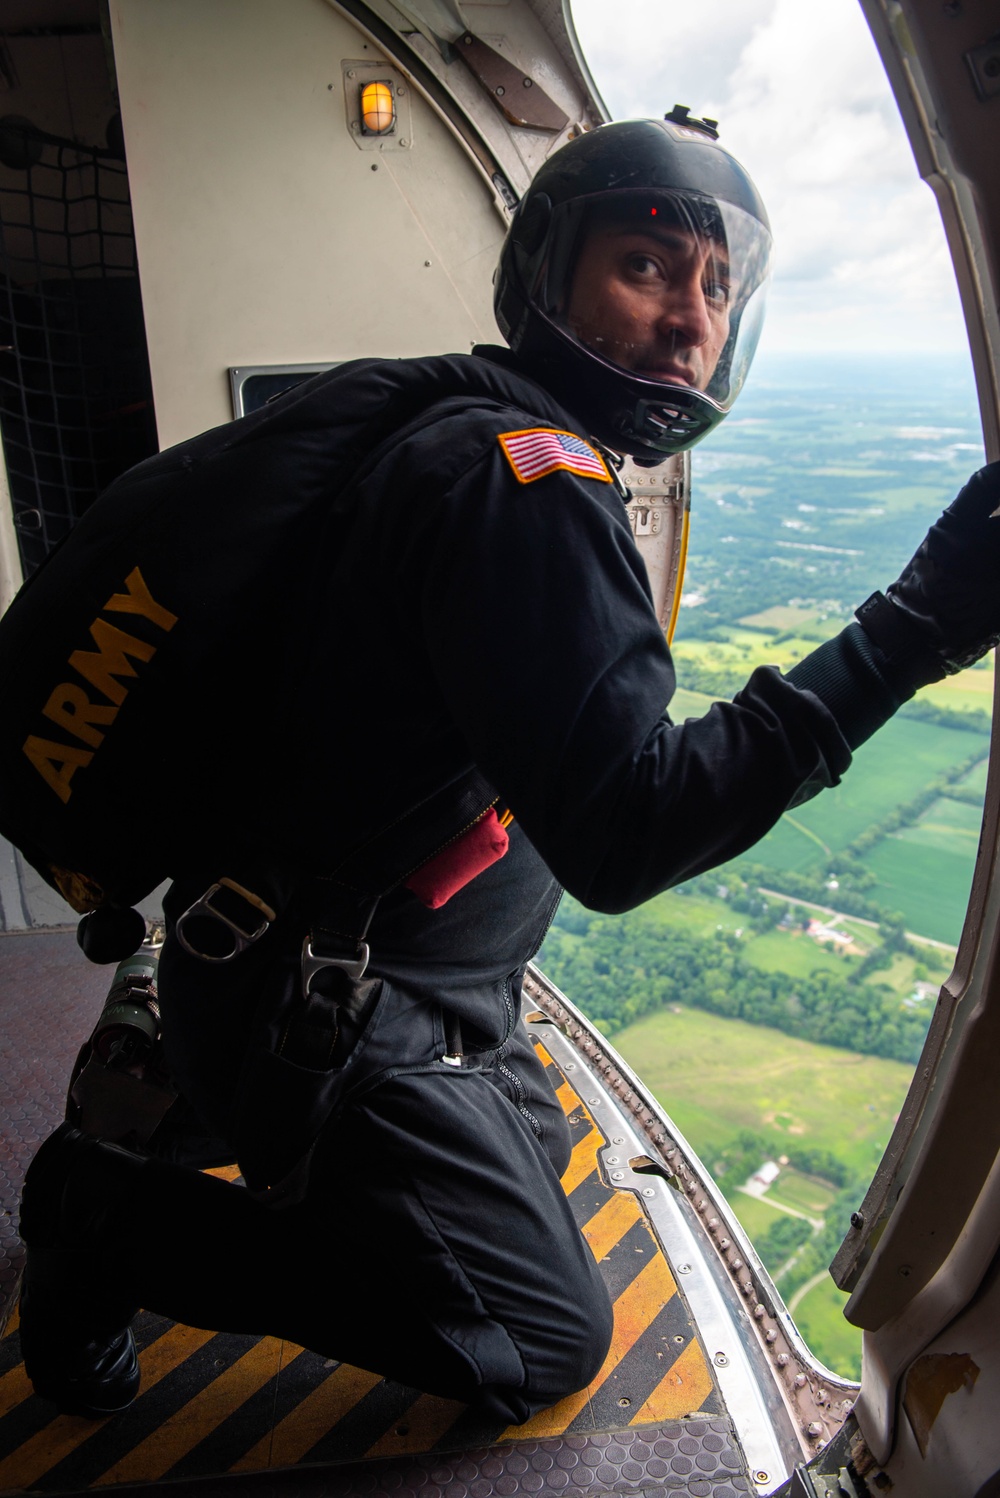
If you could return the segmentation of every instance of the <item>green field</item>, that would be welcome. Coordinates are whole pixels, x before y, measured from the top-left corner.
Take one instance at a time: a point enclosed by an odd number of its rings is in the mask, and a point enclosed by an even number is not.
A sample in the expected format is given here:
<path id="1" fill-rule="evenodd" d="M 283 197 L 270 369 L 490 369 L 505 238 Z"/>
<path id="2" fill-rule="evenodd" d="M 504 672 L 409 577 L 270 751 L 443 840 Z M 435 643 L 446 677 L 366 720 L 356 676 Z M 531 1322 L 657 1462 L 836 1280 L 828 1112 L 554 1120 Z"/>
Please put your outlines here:
<path id="1" fill-rule="evenodd" d="M 941 491 L 939 487 L 931 485 L 905 485 L 869 490 L 866 496 L 892 513 L 901 513 L 911 510 L 919 510 L 925 513 L 931 513 L 941 503 Z"/>
<path id="2" fill-rule="evenodd" d="M 974 667 L 922 689 L 920 697 L 940 706 L 964 711 L 981 710 L 989 714 L 992 710 L 994 679 L 993 659 L 991 654 Z"/>
<path id="3" fill-rule="evenodd" d="M 897 834 L 882 841 L 866 855 L 866 865 L 877 877 L 877 891 L 886 905 L 903 911 L 910 929 L 945 942 L 957 943 L 970 890 L 973 867 L 972 854 L 933 850 L 909 840 L 905 834 Z"/>
<path id="4" fill-rule="evenodd" d="M 714 699 L 706 694 L 691 691 L 678 687 L 670 704 L 670 717 L 676 723 L 682 722 L 689 718 L 698 718 L 704 716 L 711 706 Z"/>
<path id="5" fill-rule="evenodd" d="M 731 1208 L 752 1241 L 760 1238 L 774 1223 L 780 1214 L 773 1206 L 768 1205 L 765 1201 L 742 1192 L 735 1192 L 730 1203 Z"/>
<path id="6" fill-rule="evenodd" d="M 786 1167 L 768 1194 L 772 1199 L 814 1217 L 823 1215 L 831 1205 L 836 1192 L 828 1183 Z"/>
<path id="7" fill-rule="evenodd" d="M 794 1143 L 829 1150 L 861 1176 L 870 1176 L 883 1152 L 910 1081 L 912 1069 L 902 1063 L 806 1042 L 776 1031 L 674 1005 L 618 1032 L 613 1045 L 641 1076 L 706 1163 L 743 1128 L 755 1130 L 773 1142 L 775 1157 Z"/>
<path id="8" fill-rule="evenodd" d="M 792 605 L 776 605 L 758 614 L 747 616 L 738 622 L 743 625 L 761 630 L 774 630 L 785 631 L 811 624 L 815 616 L 814 611 Z"/>
<path id="9" fill-rule="evenodd" d="M 901 1064 L 807 1043 L 770 1030 L 686 1009 L 663 1010 L 617 1034 L 614 1045 L 637 1070 L 710 1169 L 716 1152 L 746 1127 L 773 1140 L 775 1159 L 794 1144 L 824 1148 L 864 1176 L 871 1174 L 881 1155 L 909 1083 L 911 1069 Z M 846 1297 L 826 1278 L 796 1301 L 793 1316 L 806 1342 L 827 1366 L 847 1377 L 860 1377 L 860 1332 L 843 1320 L 842 1309 Z M 814 1219 L 823 1217 L 836 1195 L 832 1185 L 786 1166 L 764 1200 L 736 1190 L 729 1203 L 751 1240 L 758 1243 L 778 1219 L 782 1203 Z"/>
<path id="10" fill-rule="evenodd" d="M 980 749 L 984 759 L 961 783 L 980 793 L 985 787 L 988 736 L 898 716 L 859 749 L 842 783 L 788 813 L 753 849 L 752 858 L 778 871 L 805 873 L 820 869 L 895 805 L 911 801 L 931 782 Z M 914 825 L 879 844 L 864 857 L 879 882 L 871 897 L 885 909 L 901 911 L 909 929 L 951 944 L 957 943 L 969 890 L 981 816 L 976 807 L 942 799 Z M 809 619 L 807 611 L 790 607 L 770 609 L 727 631 L 729 640 L 687 641 L 677 649 L 679 678 L 683 682 L 685 660 L 700 669 L 749 671 L 764 660 L 786 664 L 812 647 L 802 634 L 779 638 L 747 624 L 805 630 Z M 938 705 L 958 708 L 991 706 L 994 674 L 991 662 L 968 670 L 927 691 Z M 713 700 L 706 695 L 679 689 L 671 709 L 675 721 L 703 715 Z M 789 971 L 807 973 L 817 966 L 834 967 L 845 960 L 828 953 L 806 967 L 788 952 Z M 776 961 L 765 940 L 751 958 L 767 969 Z"/>
<path id="11" fill-rule="evenodd" d="M 773 929 L 760 935 L 743 936 L 742 955 L 762 971 L 787 973 L 797 977 L 806 977 L 818 970 L 830 970 L 845 978 L 857 967 L 863 953 L 876 944 L 876 932 L 857 923 L 851 923 L 861 954 L 843 955 L 831 946 L 819 943 L 797 927 L 792 929 Z M 713 899 L 700 894 L 679 894 L 671 891 L 655 898 L 643 907 L 643 916 L 698 936 L 711 936 L 718 930 L 733 934 L 747 931 L 748 917 L 735 910 L 724 899 Z M 899 987 L 900 994 L 909 990 Z"/>
<path id="12" fill-rule="evenodd" d="M 787 929 L 775 928 L 757 936 L 748 932 L 742 939 L 741 953 L 747 961 L 767 972 L 780 972 L 804 978 L 819 970 L 828 970 L 843 978 L 849 978 L 869 951 L 879 943 L 877 929 L 860 921 L 842 917 L 836 927 L 852 937 L 858 952 L 846 953 L 815 940 L 798 926 Z M 644 905 L 642 917 L 701 937 L 713 935 L 718 930 L 732 934 L 746 930 L 748 918 L 720 898 L 669 891 Z M 873 969 L 862 981 L 889 987 L 901 997 L 910 998 L 917 980 L 941 984 L 951 967 L 951 955 L 934 948 L 916 948 L 914 953 L 894 953 L 888 966 Z M 943 892 L 933 881 L 923 913 L 922 933 L 941 941 L 948 938 L 937 934 L 937 925 L 946 930 L 961 920 L 965 897 L 960 880 L 956 887 Z M 976 809 L 952 802 L 937 802 L 928 815 L 938 818 L 942 804 L 956 809 L 955 818 L 961 822 L 969 811 L 978 817 Z M 959 875 L 968 880 L 968 860 L 963 853 Z M 913 872 L 906 867 L 907 884 L 913 886 Z M 806 907 L 794 905 L 795 912 L 806 914 Z M 836 900 L 836 892 L 830 891 L 829 900 Z M 892 847 L 893 839 L 880 846 Z M 568 932 L 563 939 L 575 940 Z"/>
<path id="13" fill-rule="evenodd" d="M 981 796 L 985 796 L 988 770 L 988 761 L 984 758 L 955 784 L 959 786 L 974 791 Z"/>
<path id="14" fill-rule="evenodd" d="M 831 1279 L 827 1278 L 811 1289 L 798 1303 L 793 1314 L 797 1326 L 806 1343 L 827 1366 L 842 1376 L 859 1381 L 861 1376 L 861 1331 L 844 1320 L 843 1307 L 849 1297 L 837 1288 Z"/>
<path id="15" fill-rule="evenodd" d="M 783 972 L 795 977 L 807 977 L 816 970 L 830 970 L 844 978 L 848 977 L 860 961 L 860 957 L 842 954 L 831 945 L 820 943 L 801 931 L 774 930 L 746 941 L 742 952 L 748 960 L 765 971 Z"/>
<path id="16" fill-rule="evenodd" d="M 987 736 L 896 717 L 857 751 L 853 764 L 840 785 L 830 788 L 789 814 L 757 846 L 755 857 L 773 867 L 802 871 L 825 861 L 824 847 L 835 854 L 895 805 L 912 800 L 928 783 L 979 748 L 986 754 L 988 746 Z"/>

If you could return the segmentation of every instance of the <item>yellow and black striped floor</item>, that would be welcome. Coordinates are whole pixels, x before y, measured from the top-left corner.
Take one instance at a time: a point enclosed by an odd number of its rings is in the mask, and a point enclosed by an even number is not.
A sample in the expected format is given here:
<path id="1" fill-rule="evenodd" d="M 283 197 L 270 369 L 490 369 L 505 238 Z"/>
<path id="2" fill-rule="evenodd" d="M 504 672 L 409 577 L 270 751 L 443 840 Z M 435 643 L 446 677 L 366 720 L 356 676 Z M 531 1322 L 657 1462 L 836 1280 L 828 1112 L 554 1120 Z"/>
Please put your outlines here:
<path id="1" fill-rule="evenodd" d="M 16 1311 L 0 1344 L 0 1492 L 78 1492 L 116 1485 L 182 1483 L 224 1475 L 254 1492 L 251 1475 L 335 1464 L 342 1477 L 336 1491 L 361 1491 L 353 1464 L 364 1461 L 366 1475 L 406 1469 L 412 1488 L 477 1498 L 547 1490 L 649 1489 L 717 1495 L 749 1491 L 710 1369 L 672 1275 L 633 1192 L 612 1189 L 601 1176 L 597 1155 L 607 1142 L 581 1099 L 561 1074 L 555 1076 L 575 1141 L 564 1189 L 613 1293 L 615 1337 L 604 1366 L 592 1385 L 521 1426 L 503 1430 L 470 1426 L 463 1406 L 387 1381 L 281 1341 L 198 1331 L 143 1314 L 137 1325 L 143 1376 L 141 1396 L 127 1414 L 101 1422 L 53 1415 L 52 1408 L 34 1397 L 19 1358 Z M 464 1480 L 436 1453 L 464 1451 L 478 1475 Z"/>

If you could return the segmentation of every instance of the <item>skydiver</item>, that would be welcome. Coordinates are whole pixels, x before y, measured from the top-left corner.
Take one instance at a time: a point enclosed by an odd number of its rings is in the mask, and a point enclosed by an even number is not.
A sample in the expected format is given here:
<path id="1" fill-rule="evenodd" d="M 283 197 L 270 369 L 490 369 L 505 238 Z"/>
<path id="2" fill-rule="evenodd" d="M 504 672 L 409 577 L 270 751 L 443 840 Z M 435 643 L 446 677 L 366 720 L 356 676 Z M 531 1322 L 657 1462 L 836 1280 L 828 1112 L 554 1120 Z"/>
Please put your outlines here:
<path id="1" fill-rule="evenodd" d="M 160 974 L 164 1053 L 185 1106 L 241 1165 L 248 1189 L 200 1174 L 154 1135 L 146 1155 L 60 1127 L 28 1169 L 21 1223 L 28 1250 L 20 1323 L 25 1365 L 37 1391 L 64 1409 L 99 1416 L 128 1407 L 140 1384 L 130 1320 L 139 1305 L 197 1327 L 277 1335 L 431 1392 L 466 1401 L 497 1427 L 522 1421 L 595 1377 L 612 1337 L 609 1296 L 558 1185 L 570 1153 L 565 1118 L 517 1015 L 523 968 L 539 947 L 564 887 L 592 908 L 619 912 L 750 847 L 788 807 L 839 781 L 855 750 L 919 687 L 977 659 L 999 636 L 1000 464 L 976 474 L 885 596 L 873 594 L 847 628 L 784 675 L 761 667 L 735 699 L 684 725 L 667 716 L 675 679 L 615 477 L 615 454 L 652 466 L 707 435 L 733 407 L 756 347 L 771 256 L 767 215 L 745 171 L 706 134 L 665 120 L 608 124 L 567 144 L 541 168 L 515 214 L 499 260 L 495 307 L 508 347 L 434 359 L 354 362 L 319 377 L 251 417 L 149 460 L 113 485 L 7 614 L 0 637 L 14 709 L 50 716 L 33 758 L 4 761 L 6 826 L 53 883 L 111 913 L 128 902 L 143 852 L 155 846 L 172 877 Z M 155 829 L 107 831 L 138 746 L 156 742 L 165 804 Z M 95 613 L 140 642 L 117 676 L 72 649 Z M 69 668 L 117 692 L 116 711 L 61 689 Z M 59 716 L 90 747 L 58 753 L 51 724 Z M 425 857 L 429 825 L 443 808 L 448 846 Z M 75 860 L 67 870 L 58 817 L 73 815 Z"/>

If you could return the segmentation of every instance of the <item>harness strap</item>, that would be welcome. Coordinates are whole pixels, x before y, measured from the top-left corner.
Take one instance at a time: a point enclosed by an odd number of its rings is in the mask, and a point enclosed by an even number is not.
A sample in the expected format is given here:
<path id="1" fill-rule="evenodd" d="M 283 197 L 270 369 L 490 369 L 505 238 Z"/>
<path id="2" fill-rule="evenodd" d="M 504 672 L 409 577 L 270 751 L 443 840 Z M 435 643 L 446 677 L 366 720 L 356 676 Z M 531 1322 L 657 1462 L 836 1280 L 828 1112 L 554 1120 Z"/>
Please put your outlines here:
<path id="1" fill-rule="evenodd" d="M 367 931 L 379 900 L 468 832 L 497 803 L 497 793 L 476 768 L 441 788 L 352 848 L 330 871 L 318 876 L 288 867 L 279 857 L 236 852 L 227 862 L 227 873 L 216 877 L 201 896 L 180 917 L 174 929 L 181 945 L 190 955 L 209 962 L 229 962 L 258 941 L 280 914 L 294 906 L 309 934 L 303 949 L 303 997 L 308 998 L 314 975 L 324 967 L 338 966 L 353 980 L 362 978 L 368 963 Z"/>

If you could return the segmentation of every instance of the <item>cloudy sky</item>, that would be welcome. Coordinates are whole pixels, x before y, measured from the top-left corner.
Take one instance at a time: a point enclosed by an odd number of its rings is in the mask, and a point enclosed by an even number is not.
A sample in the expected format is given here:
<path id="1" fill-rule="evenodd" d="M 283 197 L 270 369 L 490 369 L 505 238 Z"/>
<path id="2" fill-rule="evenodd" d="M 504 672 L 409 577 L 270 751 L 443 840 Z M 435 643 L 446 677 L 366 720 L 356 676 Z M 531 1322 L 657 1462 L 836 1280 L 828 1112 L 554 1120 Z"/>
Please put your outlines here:
<path id="1" fill-rule="evenodd" d="M 748 167 L 768 207 L 776 242 L 776 273 L 761 349 L 963 350 L 967 342 L 934 195 L 920 180 L 879 59 L 856 0 L 635 0 L 571 0 L 582 48 L 613 118 L 663 114 L 677 101 L 720 121 L 721 139 Z"/>

